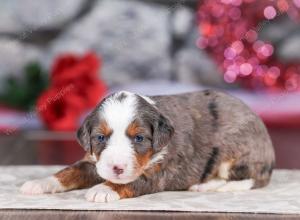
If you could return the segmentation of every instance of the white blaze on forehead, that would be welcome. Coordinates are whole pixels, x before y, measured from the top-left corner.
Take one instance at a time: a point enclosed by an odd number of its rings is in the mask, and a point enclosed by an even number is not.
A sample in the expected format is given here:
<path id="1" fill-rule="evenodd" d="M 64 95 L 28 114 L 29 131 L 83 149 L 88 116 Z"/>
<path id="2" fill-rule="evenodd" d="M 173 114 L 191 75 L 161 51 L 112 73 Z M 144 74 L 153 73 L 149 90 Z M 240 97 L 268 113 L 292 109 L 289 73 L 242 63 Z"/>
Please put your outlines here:
<path id="1" fill-rule="evenodd" d="M 107 142 L 106 147 L 101 154 L 100 159 L 97 164 L 97 170 L 100 175 L 104 178 L 116 183 L 125 183 L 132 180 L 134 174 L 135 164 L 135 152 L 133 147 L 131 141 L 126 134 L 127 129 L 130 124 L 134 119 L 136 114 L 137 100 L 137 96 L 131 93 L 125 92 L 120 92 L 115 94 L 104 102 L 100 112 L 99 113 L 104 119 L 112 130 L 112 133 Z M 115 176 L 113 172 L 113 166 L 127 166 L 124 168 L 124 173 L 120 175 L 120 179 L 115 179 Z M 122 95 L 125 95 L 125 98 L 121 98 Z"/>
<path id="2" fill-rule="evenodd" d="M 128 125 L 132 122 L 136 113 L 136 109 L 137 101 L 136 97 L 133 93 L 125 92 L 120 92 L 115 94 L 110 98 L 104 102 L 102 108 L 102 112 L 100 112 L 110 127 L 110 128 L 115 129 L 113 128 L 122 129 L 126 129 Z M 120 100 L 118 98 L 123 94 L 127 96 L 124 99 Z"/>

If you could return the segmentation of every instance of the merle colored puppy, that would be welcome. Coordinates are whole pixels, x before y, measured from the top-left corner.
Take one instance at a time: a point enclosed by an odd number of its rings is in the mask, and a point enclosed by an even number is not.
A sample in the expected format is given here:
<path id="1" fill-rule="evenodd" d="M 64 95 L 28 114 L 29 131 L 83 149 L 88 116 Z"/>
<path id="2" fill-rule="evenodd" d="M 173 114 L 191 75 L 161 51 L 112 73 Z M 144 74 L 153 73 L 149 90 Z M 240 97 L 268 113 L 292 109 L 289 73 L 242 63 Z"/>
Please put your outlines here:
<path id="1" fill-rule="evenodd" d="M 26 182 L 21 189 L 22 193 L 30 194 L 53 193 L 91 187 L 86 194 L 86 200 L 94 202 L 106 202 L 164 191 L 187 190 L 202 192 L 209 191 L 218 191 L 222 192 L 244 190 L 266 186 L 269 182 L 274 164 L 274 153 L 271 141 L 263 123 L 244 103 L 228 95 L 216 91 L 206 90 L 207 91 L 174 95 L 147 97 L 127 92 L 118 92 L 104 99 L 86 119 L 78 132 L 78 140 L 87 152 L 84 159 L 64 169 L 50 177 Z"/>

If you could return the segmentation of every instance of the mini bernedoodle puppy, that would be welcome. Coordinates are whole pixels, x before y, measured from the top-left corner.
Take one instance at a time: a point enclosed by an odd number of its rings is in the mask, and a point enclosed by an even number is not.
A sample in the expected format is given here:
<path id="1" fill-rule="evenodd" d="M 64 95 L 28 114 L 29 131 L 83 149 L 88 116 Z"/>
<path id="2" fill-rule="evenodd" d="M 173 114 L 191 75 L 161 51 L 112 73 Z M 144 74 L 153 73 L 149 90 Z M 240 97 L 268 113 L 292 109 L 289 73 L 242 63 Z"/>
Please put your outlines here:
<path id="1" fill-rule="evenodd" d="M 21 193 L 30 194 L 55 193 L 91 187 L 86 194 L 86 200 L 93 202 L 109 202 L 121 199 L 137 197 L 142 195 L 165 191 L 172 191 L 187 190 L 199 192 L 215 191 L 224 192 L 246 190 L 265 186 L 269 183 L 275 159 L 272 143 L 263 122 L 243 103 L 237 99 L 223 93 L 211 90 L 174 95 L 147 97 L 127 92 L 119 92 L 105 98 L 85 120 L 77 134 L 79 142 L 86 151 L 86 156 L 80 161 L 62 170 L 50 177 L 26 182 L 21 188 Z"/>

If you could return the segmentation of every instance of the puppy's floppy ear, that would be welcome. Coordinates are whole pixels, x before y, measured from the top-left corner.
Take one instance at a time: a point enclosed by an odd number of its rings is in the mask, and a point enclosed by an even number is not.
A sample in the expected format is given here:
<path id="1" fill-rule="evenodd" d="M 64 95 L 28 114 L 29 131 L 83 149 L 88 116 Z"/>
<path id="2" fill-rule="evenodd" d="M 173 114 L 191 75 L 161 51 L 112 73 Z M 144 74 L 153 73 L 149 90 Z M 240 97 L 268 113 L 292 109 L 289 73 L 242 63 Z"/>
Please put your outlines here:
<path id="1" fill-rule="evenodd" d="M 162 148 L 168 144 L 172 137 L 174 133 L 174 128 L 166 117 L 159 113 L 157 120 L 156 118 L 153 124 L 153 138 L 152 143 L 153 147 L 156 152 L 161 150 Z"/>
<path id="2" fill-rule="evenodd" d="M 80 145 L 87 151 L 87 150 L 91 150 L 90 136 L 91 132 L 92 125 L 91 124 L 91 115 L 89 115 L 84 121 L 80 128 L 78 129 L 77 134 L 77 139 Z"/>
<path id="3" fill-rule="evenodd" d="M 97 122 L 97 113 L 99 109 L 102 104 L 107 98 L 107 97 L 103 99 L 102 100 L 90 114 L 86 117 L 81 126 L 78 130 L 77 133 L 77 139 L 79 143 L 84 149 L 85 151 L 90 150 L 90 153 L 92 153 L 91 138 L 91 134 L 92 128 L 95 124 L 95 119 Z"/>

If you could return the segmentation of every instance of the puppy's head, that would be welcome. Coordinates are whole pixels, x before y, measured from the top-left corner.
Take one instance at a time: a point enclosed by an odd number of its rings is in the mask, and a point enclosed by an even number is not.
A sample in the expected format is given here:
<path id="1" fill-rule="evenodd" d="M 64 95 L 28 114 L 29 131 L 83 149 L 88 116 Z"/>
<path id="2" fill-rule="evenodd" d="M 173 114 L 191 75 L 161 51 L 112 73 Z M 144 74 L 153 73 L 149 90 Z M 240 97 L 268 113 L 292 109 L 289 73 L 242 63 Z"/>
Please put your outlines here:
<path id="1" fill-rule="evenodd" d="M 98 174 L 103 178 L 114 183 L 123 184 L 131 182 L 137 179 L 147 169 L 163 158 L 163 154 L 166 153 L 166 147 L 172 137 L 174 130 L 168 119 L 157 110 L 154 103 L 151 99 L 127 92 L 118 92 L 104 99 L 90 115 L 85 120 L 77 134 L 79 142 L 85 149 L 92 152 L 96 156 L 97 160 L 96 165 Z"/>

